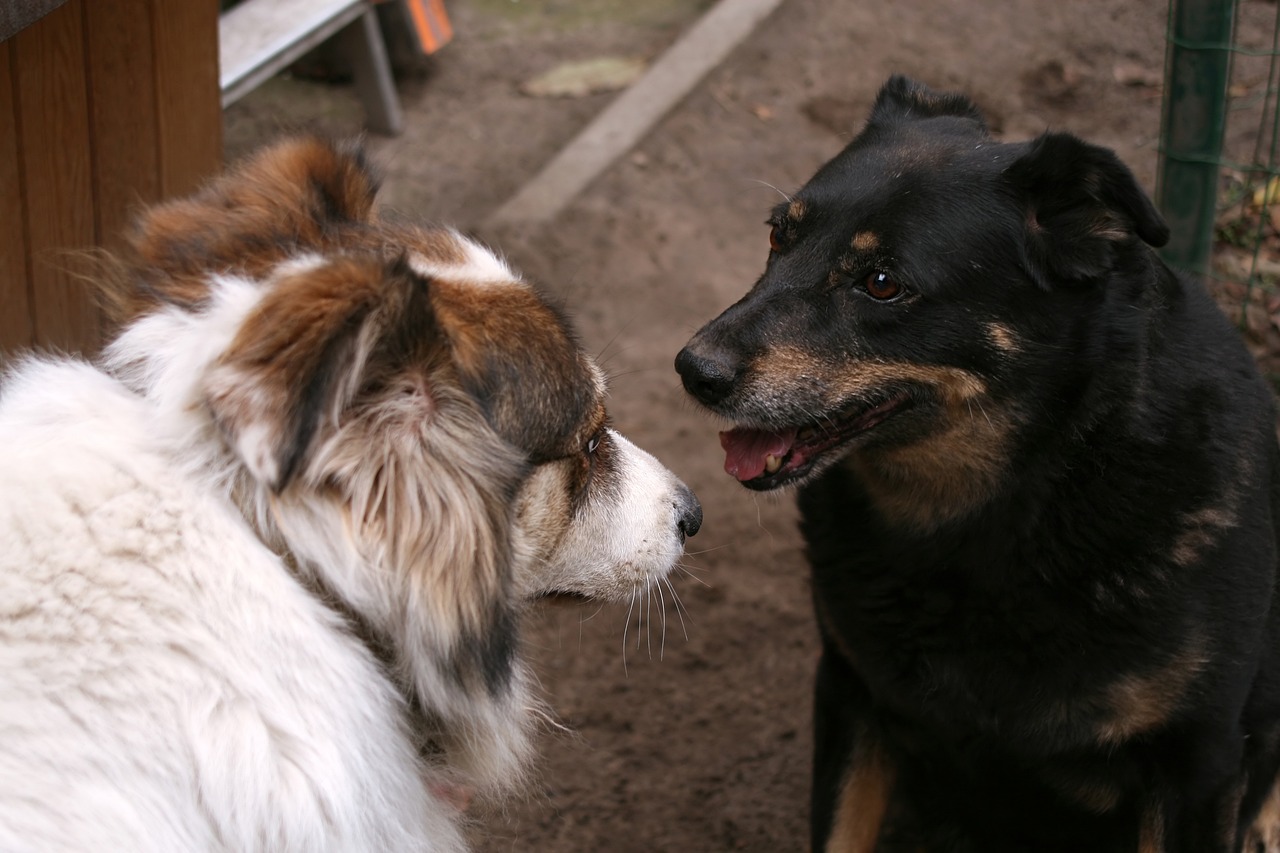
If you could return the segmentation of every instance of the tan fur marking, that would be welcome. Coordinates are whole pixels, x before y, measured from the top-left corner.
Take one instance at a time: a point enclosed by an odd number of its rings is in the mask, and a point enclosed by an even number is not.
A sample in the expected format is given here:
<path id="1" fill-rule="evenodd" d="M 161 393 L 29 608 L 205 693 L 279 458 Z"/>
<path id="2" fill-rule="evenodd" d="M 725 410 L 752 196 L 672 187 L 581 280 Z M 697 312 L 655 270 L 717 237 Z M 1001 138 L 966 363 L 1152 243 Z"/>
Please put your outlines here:
<path id="1" fill-rule="evenodd" d="M 1189 566 L 1198 560 L 1205 550 L 1213 546 L 1224 532 L 1237 526 L 1238 522 L 1235 515 L 1234 500 L 1229 499 L 1220 507 L 1206 507 L 1196 511 L 1184 514 L 1181 519 L 1183 528 L 1175 541 L 1170 558 L 1179 566 Z"/>
<path id="2" fill-rule="evenodd" d="M 952 422 L 945 431 L 908 446 L 876 454 L 853 453 L 848 463 L 863 482 L 881 515 L 892 522 L 925 531 L 935 529 L 941 524 L 963 516 L 986 502 L 995 491 L 1005 469 L 1005 445 L 1012 423 L 1000 413 L 954 412 Z"/>
<path id="3" fill-rule="evenodd" d="M 813 410 L 833 409 L 885 386 L 906 382 L 929 386 L 939 395 L 946 412 L 946 423 L 940 431 L 910 445 L 872 454 L 854 452 L 847 463 L 866 486 L 878 510 L 888 521 L 927 531 L 984 503 L 991 496 L 1004 472 L 1006 442 L 1014 424 L 1011 415 L 984 402 L 986 385 L 978 376 L 958 368 L 897 362 L 860 361 L 833 364 L 792 346 L 774 348 L 756 364 L 757 381 L 764 387 L 793 387 L 798 378 L 821 389 L 821 399 L 813 401 Z"/>
<path id="4" fill-rule="evenodd" d="M 873 853 L 877 845 L 895 778 L 894 770 L 879 743 L 864 731 L 860 736 L 837 803 L 831 832 L 824 853 Z"/>
<path id="5" fill-rule="evenodd" d="M 1280 782 L 1274 783 L 1256 818 L 1246 831 L 1243 849 L 1247 851 L 1258 851 L 1262 853 L 1280 853 Z"/>
<path id="6" fill-rule="evenodd" d="M 1106 688 L 1103 704 L 1110 712 L 1098 727 L 1097 735 L 1099 742 L 1105 745 L 1119 745 L 1138 735 L 1156 728 L 1166 722 L 1177 709 L 1185 693 L 1209 662 L 1203 639 L 1193 638 L 1184 649 L 1156 671 L 1138 675 L 1126 675 Z"/>
<path id="7" fill-rule="evenodd" d="M 797 222 L 801 221 L 805 216 L 807 212 L 807 208 L 804 202 L 799 199 L 793 199 L 788 206 L 788 215 L 790 219 Z"/>
<path id="8" fill-rule="evenodd" d="M 864 231 L 855 234 L 851 242 L 851 248 L 856 251 L 861 252 L 870 252 L 876 250 L 879 246 L 880 241 L 878 235 L 872 232 Z"/>
<path id="9" fill-rule="evenodd" d="M 1144 806 L 1140 819 L 1139 842 L 1138 853 L 1165 853 L 1164 836 L 1164 818 L 1163 807 L 1159 802 Z"/>
<path id="10" fill-rule="evenodd" d="M 1003 352 L 1011 354 L 1020 352 L 1022 348 L 1021 342 L 1010 328 L 1000 323 L 991 323 L 986 326 L 987 335 L 994 345 Z"/>
<path id="11" fill-rule="evenodd" d="M 914 364 L 903 362 L 859 361 L 839 365 L 822 359 L 797 347 L 774 347 L 754 365 L 760 382 L 764 386 L 786 383 L 796 376 L 821 378 L 826 387 L 823 403 L 830 406 L 897 381 L 914 382 L 931 386 L 941 391 L 948 402 L 961 402 L 983 396 L 987 388 L 979 377 L 958 368 Z"/>

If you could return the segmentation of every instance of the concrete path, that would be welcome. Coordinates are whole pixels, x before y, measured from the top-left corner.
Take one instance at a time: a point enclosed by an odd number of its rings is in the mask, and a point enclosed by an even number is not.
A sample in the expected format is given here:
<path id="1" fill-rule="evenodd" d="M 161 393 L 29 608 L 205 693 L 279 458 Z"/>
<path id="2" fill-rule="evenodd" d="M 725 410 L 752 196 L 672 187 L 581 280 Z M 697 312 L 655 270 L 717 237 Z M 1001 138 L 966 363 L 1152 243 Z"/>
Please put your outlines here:
<path id="1" fill-rule="evenodd" d="M 516 223 L 537 223 L 552 219 L 613 162 L 632 148 L 766 17 L 778 7 L 783 0 L 720 0 L 651 66 L 647 73 L 615 100 L 527 184 L 488 218 L 488 226 Z"/>

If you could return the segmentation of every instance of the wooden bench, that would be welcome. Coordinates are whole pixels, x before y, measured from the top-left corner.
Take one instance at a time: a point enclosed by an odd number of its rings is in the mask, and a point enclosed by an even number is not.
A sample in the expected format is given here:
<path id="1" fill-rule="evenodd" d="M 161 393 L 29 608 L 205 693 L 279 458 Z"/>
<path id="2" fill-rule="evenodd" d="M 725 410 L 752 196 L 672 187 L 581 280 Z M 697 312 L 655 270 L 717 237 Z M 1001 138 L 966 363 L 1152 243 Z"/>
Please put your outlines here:
<path id="1" fill-rule="evenodd" d="M 403 128 L 403 119 L 377 15 L 371 0 L 245 0 L 219 16 L 219 63 L 223 108 L 235 102 L 313 48 L 333 37 L 352 65 L 357 93 L 363 103 L 370 130 L 396 136 Z"/>

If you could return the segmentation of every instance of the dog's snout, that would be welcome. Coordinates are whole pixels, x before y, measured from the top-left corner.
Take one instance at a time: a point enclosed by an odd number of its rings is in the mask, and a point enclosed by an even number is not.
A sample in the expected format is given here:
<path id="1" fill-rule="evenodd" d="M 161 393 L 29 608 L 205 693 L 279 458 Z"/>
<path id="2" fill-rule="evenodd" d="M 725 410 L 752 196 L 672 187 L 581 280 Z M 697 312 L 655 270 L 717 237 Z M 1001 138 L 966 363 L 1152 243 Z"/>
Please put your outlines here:
<path id="1" fill-rule="evenodd" d="M 723 401 L 731 392 L 738 377 L 738 363 L 728 352 L 715 348 L 700 346 L 692 342 L 681 350 L 676 359 L 675 366 L 688 393 L 705 405 L 714 405 Z"/>
<path id="2" fill-rule="evenodd" d="M 697 497 L 688 487 L 681 484 L 674 503 L 677 514 L 677 528 L 683 537 L 693 537 L 699 530 L 702 523 L 703 514 L 701 505 Z"/>

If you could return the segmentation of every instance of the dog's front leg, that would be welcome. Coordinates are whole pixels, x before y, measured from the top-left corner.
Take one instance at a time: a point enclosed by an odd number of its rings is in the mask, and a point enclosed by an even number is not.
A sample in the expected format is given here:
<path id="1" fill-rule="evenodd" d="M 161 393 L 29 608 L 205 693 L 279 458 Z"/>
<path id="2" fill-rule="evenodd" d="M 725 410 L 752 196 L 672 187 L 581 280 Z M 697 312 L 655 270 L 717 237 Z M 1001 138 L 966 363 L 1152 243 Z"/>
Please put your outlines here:
<path id="1" fill-rule="evenodd" d="M 820 660 L 815 687 L 814 770 L 811 800 L 811 841 L 813 853 L 872 853 L 876 850 L 895 777 L 894 768 L 874 727 L 869 693 L 857 675 L 838 653 L 828 647 Z"/>
<path id="2" fill-rule="evenodd" d="M 1143 800 L 1140 815 L 1138 853 L 1240 853 L 1239 816 L 1246 785 L 1242 770 L 1243 752 L 1240 735 L 1220 735 L 1196 739 L 1193 744 L 1152 745 L 1154 751 L 1165 756 L 1181 756 L 1174 766 L 1164 763 Z"/>

